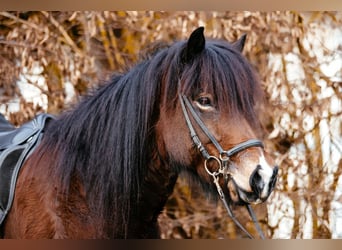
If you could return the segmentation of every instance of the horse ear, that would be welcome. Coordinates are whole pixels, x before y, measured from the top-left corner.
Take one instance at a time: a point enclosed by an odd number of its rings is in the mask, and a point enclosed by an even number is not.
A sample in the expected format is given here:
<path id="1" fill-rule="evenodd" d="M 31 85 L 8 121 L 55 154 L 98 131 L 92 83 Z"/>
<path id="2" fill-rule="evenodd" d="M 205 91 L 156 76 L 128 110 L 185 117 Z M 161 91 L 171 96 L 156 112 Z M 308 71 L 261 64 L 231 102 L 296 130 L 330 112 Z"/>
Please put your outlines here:
<path id="1" fill-rule="evenodd" d="M 243 34 L 238 40 L 233 43 L 232 44 L 233 47 L 239 51 L 242 52 L 245 44 L 246 38 L 247 35 L 245 34 Z"/>
<path id="2" fill-rule="evenodd" d="M 192 32 L 187 42 L 186 48 L 184 49 L 182 59 L 184 60 L 182 61 L 188 62 L 192 60 L 195 56 L 201 52 L 202 52 L 205 47 L 204 27 L 200 27 L 198 28 Z"/>

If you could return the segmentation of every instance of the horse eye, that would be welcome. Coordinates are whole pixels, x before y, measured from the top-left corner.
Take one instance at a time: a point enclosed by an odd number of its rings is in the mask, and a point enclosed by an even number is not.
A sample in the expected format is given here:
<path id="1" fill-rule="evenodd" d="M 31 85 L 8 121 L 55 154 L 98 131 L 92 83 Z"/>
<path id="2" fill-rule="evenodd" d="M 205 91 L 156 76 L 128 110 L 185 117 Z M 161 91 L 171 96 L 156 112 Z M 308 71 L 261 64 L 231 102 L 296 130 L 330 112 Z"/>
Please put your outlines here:
<path id="1" fill-rule="evenodd" d="M 212 105 L 211 99 L 208 97 L 201 97 L 197 99 L 197 102 L 202 106 L 207 107 L 211 107 Z"/>

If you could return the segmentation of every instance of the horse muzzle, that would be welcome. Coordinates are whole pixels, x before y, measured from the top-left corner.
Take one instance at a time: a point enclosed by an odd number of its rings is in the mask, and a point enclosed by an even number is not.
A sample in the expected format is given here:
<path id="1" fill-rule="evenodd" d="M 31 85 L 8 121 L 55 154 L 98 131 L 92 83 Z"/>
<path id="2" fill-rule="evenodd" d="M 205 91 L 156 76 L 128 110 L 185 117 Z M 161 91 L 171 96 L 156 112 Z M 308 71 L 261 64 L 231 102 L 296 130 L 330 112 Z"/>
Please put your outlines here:
<path id="1" fill-rule="evenodd" d="M 233 203 L 241 205 L 246 204 L 257 204 L 266 201 L 274 189 L 276 184 L 278 172 L 278 168 L 276 165 L 272 170 L 268 169 L 266 170 L 259 164 L 255 169 L 251 175 L 249 179 L 249 190 L 239 185 L 237 180 L 232 176 L 228 176 L 226 185 L 228 190 L 228 192 L 230 199 Z"/>

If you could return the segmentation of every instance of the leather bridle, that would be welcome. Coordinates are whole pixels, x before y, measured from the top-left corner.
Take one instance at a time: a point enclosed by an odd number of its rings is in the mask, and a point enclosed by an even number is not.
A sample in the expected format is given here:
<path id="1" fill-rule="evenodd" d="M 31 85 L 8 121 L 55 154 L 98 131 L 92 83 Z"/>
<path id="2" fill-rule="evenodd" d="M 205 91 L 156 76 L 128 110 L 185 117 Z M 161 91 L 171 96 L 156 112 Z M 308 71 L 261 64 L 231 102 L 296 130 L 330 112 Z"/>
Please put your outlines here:
<path id="1" fill-rule="evenodd" d="M 228 214 L 234 222 L 248 237 L 252 239 L 254 238 L 240 223 L 235 217 L 229 204 L 227 201 L 225 196 L 219 183 L 219 177 L 223 175 L 226 179 L 230 177 L 230 170 L 231 162 L 230 157 L 238 153 L 251 147 L 259 147 L 264 148 L 263 143 L 259 140 L 255 139 L 251 139 L 238 144 L 232 148 L 228 150 L 224 150 L 202 121 L 199 116 L 196 112 L 189 100 L 185 95 L 179 94 L 179 98 L 184 117 L 191 136 L 193 142 L 203 156 L 205 160 L 204 165 L 205 169 L 210 176 L 212 176 L 215 185 L 220 198 L 222 201 L 226 209 Z M 210 155 L 200 140 L 191 122 L 187 108 L 192 116 L 192 117 L 196 122 L 197 124 L 212 143 L 215 146 L 219 153 L 218 157 Z M 251 217 L 260 236 L 260 238 L 265 239 L 264 235 L 258 223 L 254 212 L 249 204 L 246 204 L 247 209 Z M 208 166 L 209 162 L 216 162 L 217 166 L 215 171 L 210 170 Z"/>

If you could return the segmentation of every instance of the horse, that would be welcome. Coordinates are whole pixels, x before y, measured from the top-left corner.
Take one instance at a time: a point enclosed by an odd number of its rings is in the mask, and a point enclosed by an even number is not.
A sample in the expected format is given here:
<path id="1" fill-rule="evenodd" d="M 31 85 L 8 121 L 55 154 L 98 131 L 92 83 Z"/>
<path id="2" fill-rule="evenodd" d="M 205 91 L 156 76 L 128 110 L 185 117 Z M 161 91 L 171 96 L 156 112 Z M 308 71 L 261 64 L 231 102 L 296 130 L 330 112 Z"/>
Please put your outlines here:
<path id="1" fill-rule="evenodd" d="M 114 73 L 108 80 L 86 95 L 72 107 L 45 123 L 41 140 L 23 162 L 17 180 L 12 204 L 2 226 L 2 238 L 31 239 L 67 238 L 76 239 L 105 239 L 160 238 L 158 218 L 174 188 L 177 178 L 183 174 L 202 188 L 205 193 L 222 198 L 226 205 L 246 205 L 265 202 L 274 189 L 277 177 L 278 168 L 257 137 L 260 126 L 256 106 L 262 98 L 262 89 L 256 72 L 242 53 L 246 35 L 231 43 L 221 39 L 205 39 L 203 26 L 192 31 L 189 37 L 162 48 L 137 63 L 123 73 Z"/>

